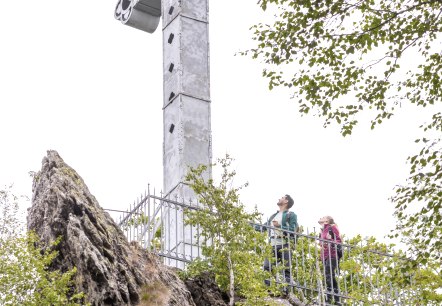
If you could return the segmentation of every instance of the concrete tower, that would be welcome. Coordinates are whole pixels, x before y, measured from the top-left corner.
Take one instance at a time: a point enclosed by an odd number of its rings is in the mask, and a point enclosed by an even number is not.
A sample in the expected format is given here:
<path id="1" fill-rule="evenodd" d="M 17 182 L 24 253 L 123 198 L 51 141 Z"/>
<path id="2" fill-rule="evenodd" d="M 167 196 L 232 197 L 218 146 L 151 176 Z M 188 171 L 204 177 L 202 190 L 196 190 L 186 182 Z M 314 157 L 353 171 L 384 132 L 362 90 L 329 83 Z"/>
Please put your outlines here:
<path id="1" fill-rule="evenodd" d="M 164 103 L 163 107 L 164 121 L 164 178 L 163 191 L 167 194 L 177 195 L 186 199 L 193 196 L 181 183 L 188 167 L 200 164 L 211 164 L 211 119 L 209 76 L 208 9 L 208 0 L 163 0 L 162 6 L 163 18 L 163 49 Z"/>
<path id="2" fill-rule="evenodd" d="M 208 0 L 119 0 L 115 13 L 115 17 L 127 25 L 152 33 L 157 26 L 162 15 L 163 35 L 163 189 L 164 195 L 169 198 L 187 201 L 194 198 L 194 193 L 182 182 L 190 166 L 196 166 L 200 164 L 210 165 L 212 152 L 211 135 L 211 118 L 209 62 L 208 13 Z M 173 206 L 163 213 L 163 220 L 166 249 L 171 251 L 171 258 L 196 252 L 196 246 L 190 246 L 191 230 L 182 223 L 182 211 Z"/>

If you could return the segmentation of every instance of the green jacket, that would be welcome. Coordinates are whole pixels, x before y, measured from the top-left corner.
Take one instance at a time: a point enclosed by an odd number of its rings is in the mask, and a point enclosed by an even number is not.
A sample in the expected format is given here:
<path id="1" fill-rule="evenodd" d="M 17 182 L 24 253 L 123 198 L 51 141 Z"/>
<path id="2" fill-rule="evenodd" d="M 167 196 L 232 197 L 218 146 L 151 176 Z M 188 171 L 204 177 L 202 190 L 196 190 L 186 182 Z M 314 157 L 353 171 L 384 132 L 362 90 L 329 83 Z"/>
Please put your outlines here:
<path id="1" fill-rule="evenodd" d="M 298 227 L 297 216 L 294 212 L 288 210 L 283 212 L 281 228 L 283 230 L 296 231 Z M 266 226 L 272 226 L 272 221 L 279 211 L 278 211 L 270 217 L 266 223 Z"/>

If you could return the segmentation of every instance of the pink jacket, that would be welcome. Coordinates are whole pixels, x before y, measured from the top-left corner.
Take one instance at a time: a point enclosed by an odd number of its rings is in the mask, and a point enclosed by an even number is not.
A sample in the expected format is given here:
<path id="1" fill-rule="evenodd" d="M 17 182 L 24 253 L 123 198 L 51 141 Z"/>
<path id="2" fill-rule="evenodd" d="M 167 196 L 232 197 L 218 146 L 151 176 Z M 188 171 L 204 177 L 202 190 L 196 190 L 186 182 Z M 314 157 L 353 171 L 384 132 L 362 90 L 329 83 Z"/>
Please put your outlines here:
<path id="1" fill-rule="evenodd" d="M 342 243 L 339 231 L 337 227 L 338 226 L 326 224 L 323 229 L 320 236 L 321 239 L 332 241 L 339 243 Z M 336 248 L 336 244 L 327 242 L 325 241 L 320 241 L 321 249 L 321 259 L 324 260 L 330 258 L 337 258 Z M 333 233 L 332 237 L 331 239 L 327 238 L 328 233 L 329 235 L 330 230 L 330 228 Z"/>

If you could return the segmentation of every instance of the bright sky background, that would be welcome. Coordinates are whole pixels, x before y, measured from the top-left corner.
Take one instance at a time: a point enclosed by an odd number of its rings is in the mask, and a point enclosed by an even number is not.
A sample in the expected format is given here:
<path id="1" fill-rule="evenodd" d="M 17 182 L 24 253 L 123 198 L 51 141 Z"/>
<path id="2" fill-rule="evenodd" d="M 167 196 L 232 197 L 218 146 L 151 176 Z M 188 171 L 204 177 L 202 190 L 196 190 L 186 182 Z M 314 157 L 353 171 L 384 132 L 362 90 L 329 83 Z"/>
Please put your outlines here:
<path id="1" fill-rule="evenodd" d="M 46 0 L 5 1 L 0 26 L 2 46 L 0 50 L 0 186 L 14 182 L 16 193 L 31 195 L 31 179 L 27 172 L 39 170 L 47 149 L 57 150 L 64 160 L 78 172 L 104 208 L 125 209 L 149 184 L 158 190 L 162 188 L 162 50 L 161 31 L 150 34 L 122 25 L 112 17 L 117 0 L 72 1 Z M 351 236 L 357 233 L 382 237 L 394 227 L 393 206 L 388 200 L 394 186 L 404 181 L 407 174 L 406 157 L 414 151 L 413 141 L 419 134 L 418 124 L 423 122 L 417 111 L 400 109 L 395 117 L 372 132 L 366 117 L 351 137 L 342 138 L 336 125 L 324 130 L 321 119 L 299 116 L 296 103 L 285 90 L 268 91 L 266 81 L 261 76 L 262 67 L 259 62 L 233 54 L 253 45 L 249 27 L 264 18 L 255 1 L 210 1 L 210 44 L 213 156 L 222 158 L 226 152 L 236 158 L 237 184 L 247 181 L 251 184 L 244 190 L 242 200 L 251 209 L 256 205 L 266 218 L 277 209 L 276 202 L 283 195 L 289 192 L 295 199 L 294 211 L 298 214 L 299 223 L 312 230 L 320 216 L 332 215 L 343 233 Z"/>

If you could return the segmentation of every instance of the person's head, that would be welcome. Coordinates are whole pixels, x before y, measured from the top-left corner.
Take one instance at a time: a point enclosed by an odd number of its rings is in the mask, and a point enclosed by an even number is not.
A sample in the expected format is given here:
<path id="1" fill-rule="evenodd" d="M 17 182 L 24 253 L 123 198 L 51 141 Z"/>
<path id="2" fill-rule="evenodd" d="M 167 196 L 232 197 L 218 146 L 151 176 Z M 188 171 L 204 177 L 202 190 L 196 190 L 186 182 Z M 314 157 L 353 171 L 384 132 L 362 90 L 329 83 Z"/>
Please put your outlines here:
<path id="1" fill-rule="evenodd" d="M 294 200 L 292 199 L 290 195 L 286 194 L 286 195 L 280 198 L 277 204 L 281 209 L 285 209 L 286 210 L 290 209 L 293 205 L 294 204 Z"/>
<path id="2" fill-rule="evenodd" d="M 320 218 L 318 222 L 321 226 L 325 226 L 326 224 L 335 225 L 334 219 L 330 216 L 325 216 L 321 218 Z"/>

